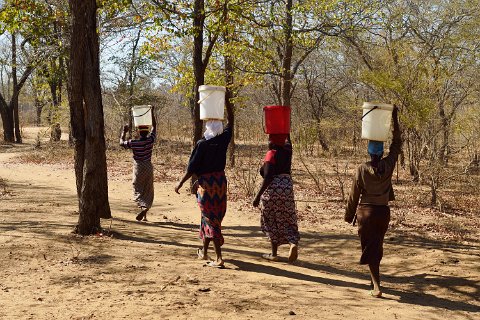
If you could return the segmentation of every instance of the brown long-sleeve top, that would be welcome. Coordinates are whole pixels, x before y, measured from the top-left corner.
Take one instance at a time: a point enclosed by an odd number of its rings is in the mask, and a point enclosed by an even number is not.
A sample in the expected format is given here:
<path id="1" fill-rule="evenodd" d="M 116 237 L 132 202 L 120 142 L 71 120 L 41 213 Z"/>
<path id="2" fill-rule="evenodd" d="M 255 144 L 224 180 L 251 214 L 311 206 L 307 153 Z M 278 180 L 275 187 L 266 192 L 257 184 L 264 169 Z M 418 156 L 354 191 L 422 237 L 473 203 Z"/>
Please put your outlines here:
<path id="1" fill-rule="evenodd" d="M 367 162 L 359 166 L 357 170 L 347 202 L 346 211 L 345 216 L 353 219 L 360 199 L 360 204 L 383 205 L 388 205 L 389 201 L 395 200 L 391 179 L 394 171 L 395 164 L 401 151 L 401 145 L 402 143 L 400 130 L 393 130 L 393 139 L 389 148 L 389 152 L 388 156 L 380 160 L 376 169 L 372 167 L 371 162 Z"/>

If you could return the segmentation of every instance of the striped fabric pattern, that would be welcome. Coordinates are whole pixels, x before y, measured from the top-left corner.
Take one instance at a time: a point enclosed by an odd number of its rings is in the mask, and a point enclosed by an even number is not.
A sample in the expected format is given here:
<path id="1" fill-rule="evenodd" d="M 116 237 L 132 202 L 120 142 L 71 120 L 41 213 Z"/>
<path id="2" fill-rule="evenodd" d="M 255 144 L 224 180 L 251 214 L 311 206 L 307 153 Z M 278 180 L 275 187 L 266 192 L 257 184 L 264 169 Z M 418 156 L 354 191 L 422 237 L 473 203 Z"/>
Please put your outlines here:
<path id="1" fill-rule="evenodd" d="M 156 137 L 156 133 L 152 131 L 147 138 L 143 139 L 128 140 L 123 143 L 123 147 L 132 149 L 133 155 L 134 160 L 139 161 L 144 161 L 151 160 L 152 152 L 154 144 Z"/>
<path id="2" fill-rule="evenodd" d="M 221 224 L 226 212 L 227 204 L 227 180 L 224 172 L 203 173 L 198 179 L 199 187 L 197 191 L 197 201 L 201 211 L 201 222 L 199 236 L 203 241 L 204 238 L 219 239 L 220 241 L 220 245 L 223 245 L 224 239 L 221 230 Z"/>
<path id="3" fill-rule="evenodd" d="M 139 207 L 151 208 L 153 202 L 154 196 L 154 187 L 153 166 L 151 161 L 134 161 L 133 168 L 133 194 L 134 200 Z"/>

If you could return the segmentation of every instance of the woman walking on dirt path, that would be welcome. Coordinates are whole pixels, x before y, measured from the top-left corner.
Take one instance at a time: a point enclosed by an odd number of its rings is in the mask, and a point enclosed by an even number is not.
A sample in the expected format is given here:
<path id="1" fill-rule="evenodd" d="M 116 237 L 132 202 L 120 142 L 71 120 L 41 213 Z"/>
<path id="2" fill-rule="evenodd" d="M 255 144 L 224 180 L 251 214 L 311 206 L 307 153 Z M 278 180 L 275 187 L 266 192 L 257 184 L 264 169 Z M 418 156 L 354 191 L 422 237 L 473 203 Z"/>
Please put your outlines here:
<path id="1" fill-rule="evenodd" d="M 279 245 L 286 244 L 290 245 L 289 255 L 288 259 L 290 263 L 294 262 L 298 256 L 298 242 L 300 238 L 297 222 L 297 218 L 291 174 L 292 146 L 289 135 L 283 134 L 271 134 L 269 137 L 269 150 L 266 154 L 263 165 L 260 170 L 263 180 L 261 187 L 256 196 L 253 202 L 253 207 L 258 207 L 261 200 L 261 229 L 267 236 L 271 243 L 271 253 L 262 255 L 266 260 L 278 261 L 277 250 Z"/>
<path id="2" fill-rule="evenodd" d="M 151 208 L 154 197 L 154 183 L 153 166 L 151 162 L 152 151 L 156 138 L 156 119 L 154 113 L 154 109 L 153 106 L 151 110 L 152 118 L 152 126 L 149 132 L 149 126 L 139 126 L 137 129 L 140 138 L 132 140 L 124 140 L 129 128 L 128 124 L 124 126 L 122 134 L 120 138 L 120 145 L 126 149 L 132 149 L 134 162 L 133 163 L 133 194 L 134 200 L 140 209 L 140 211 L 136 217 L 136 220 L 141 221 L 147 221 L 147 211 Z"/>
<path id="3" fill-rule="evenodd" d="M 358 233 L 361 241 L 362 253 L 360 260 L 360 264 L 368 264 L 371 276 L 371 281 L 372 289 L 369 294 L 375 297 L 381 297 L 382 293 L 380 286 L 380 274 L 379 267 L 383 254 L 383 243 L 390 219 L 390 209 L 388 205 L 389 201 L 395 200 L 391 179 L 394 171 L 395 164 L 401 151 L 401 146 L 402 142 L 398 119 L 398 109 L 395 105 L 392 113 L 393 121 L 393 139 L 389 149 L 389 153 L 387 157 L 383 158 L 383 142 L 375 141 L 369 141 L 368 146 L 368 152 L 372 160 L 362 164 L 357 170 L 346 206 L 345 221 L 351 223 L 355 224 L 355 220 L 358 221 Z"/>
<path id="4" fill-rule="evenodd" d="M 199 236 L 203 243 L 203 248 L 197 250 L 198 258 L 204 260 L 210 260 L 207 254 L 210 242 L 213 240 L 216 257 L 215 261 L 208 261 L 207 265 L 212 267 L 223 268 L 224 266 L 221 250 L 224 240 L 221 229 L 221 224 L 226 212 L 227 204 L 227 180 L 225 175 L 226 157 L 227 149 L 232 135 L 232 131 L 228 122 L 224 131 L 223 124 L 220 120 L 210 120 L 206 122 L 206 130 L 203 138 L 198 141 L 191 154 L 186 173 L 175 188 L 175 192 L 178 193 L 184 183 L 194 174 L 198 179 L 194 184 L 197 189 L 197 200 L 201 213 L 201 219 Z"/>

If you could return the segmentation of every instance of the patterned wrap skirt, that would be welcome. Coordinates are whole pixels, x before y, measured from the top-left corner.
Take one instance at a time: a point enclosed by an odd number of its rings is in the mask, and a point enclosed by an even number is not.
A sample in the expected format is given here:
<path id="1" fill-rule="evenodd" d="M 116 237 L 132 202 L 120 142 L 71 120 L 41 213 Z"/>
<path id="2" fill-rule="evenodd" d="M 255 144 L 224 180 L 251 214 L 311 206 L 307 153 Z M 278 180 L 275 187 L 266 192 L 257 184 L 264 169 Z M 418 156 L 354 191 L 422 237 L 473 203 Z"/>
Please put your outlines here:
<path id="1" fill-rule="evenodd" d="M 154 185 L 153 166 L 150 160 L 145 161 L 134 161 L 133 170 L 133 197 L 138 206 L 141 207 L 151 208 L 153 202 L 154 196 Z"/>
<path id="2" fill-rule="evenodd" d="M 298 228 L 292 180 L 290 174 L 281 174 L 275 176 L 270 184 L 261 197 L 261 229 L 266 235 L 272 243 L 279 245 L 286 244 L 298 244 L 300 237 Z"/>
<path id="3" fill-rule="evenodd" d="M 224 241 L 221 229 L 221 224 L 226 212 L 227 206 L 227 181 L 224 171 L 220 172 L 201 174 L 198 179 L 197 202 L 201 211 L 201 220 L 199 236 L 202 241 L 206 238 L 217 239 L 220 241 L 220 245 L 223 245 Z"/>
<path id="4" fill-rule="evenodd" d="M 357 209 L 358 232 L 361 242 L 362 254 L 360 260 L 360 264 L 379 264 L 383 256 L 383 247 L 384 237 L 388 228 L 390 217 L 390 208 L 386 205 L 359 205 Z"/>

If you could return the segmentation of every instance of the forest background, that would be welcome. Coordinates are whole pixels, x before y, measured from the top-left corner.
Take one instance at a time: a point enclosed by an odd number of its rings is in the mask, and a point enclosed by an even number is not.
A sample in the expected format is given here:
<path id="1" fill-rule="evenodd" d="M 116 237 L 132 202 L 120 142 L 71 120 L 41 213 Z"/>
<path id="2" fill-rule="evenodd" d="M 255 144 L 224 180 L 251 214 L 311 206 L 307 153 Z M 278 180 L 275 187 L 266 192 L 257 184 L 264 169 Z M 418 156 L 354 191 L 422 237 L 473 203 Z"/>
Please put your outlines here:
<path id="1" fill-rule="evenodd" d="M 247 216 L 239 225 L 256 216 L 250 202 L 260 182 L 258 172 L 266 147 L 267 138 L 263 130 L 263 105 L 290 105 L 292 109 L 293 171 L 298 213 L 306 244 L 318 235 L 308 232 L 308 228 L 337 233 L 342 232 L 344 205 L 355 168 L 367 159 L 366 142 L 360 138 L 362 103 L 368 101 L 391 103 L 399 107 L 404 149 L 393 177 L 397 200 L 393 206 L 390 245 L 398 245 L 399 257 L 422 256 L 422 252 L 409 252 L 407 243 L 418 243 L 419 248 L 459 250 L 463 256 L 439 261 L 429 256 L 437 273 L 439 263 L 458 274 L 458 264 L 478 258 L 480 183 L 480 56 L 480 17 L 478 0 L 376 1 L 305 1 L 195 0 L 188 1 L 128 0 L 0 0 L 0 105 L 2 142 L 0 148 L 6 170 L 16 164 L 19 178 L 34 165 L 38 173 L 58 165 L 75 172 L 73 185 L 79 202 L 70 201 L 63 206 L 79 220 L 76 226 L 65 216 L 67 228 L 83 235 L 104 233 L 125 240 L 118 231 L 104 229 L 121 211 L 116 204 L 111 212 L 108 187 L 120 188 L 117 179 L 127 186 L 131 172 L 130 156 L 117 145 L 123 124 L 131 122 L 130 108 L 135 105 L 149 104 L 155 106 L 159 137 L 153 156 L 156 186 L 170 186 L 183 174 L 192 144 L 202 136 L 202 123 L 199 118 L 198 86 L 202 84 L 221 85 L 227 87 L 226 114 L 234 129 L 227 167 L 230 209 Z M 464 278 L 446 276 L 438 295 L 458 295 L 448 298 L 426 297 L 425 306 L 441 309 L 443 305 L 469 313 L 478 307 L 478 268 Z M 16 213 L 31 209 L 14 197 L 16 184 L 5 173 L 0 178 L 0 209 L 7 214 L 2 231 L 30 232 L 16 226 Z M 346 255 L 335 234 L 326 242 L 335 254 Z M 78 264 L 104 262 L 101 258 L 79 260 L 78 254 L 67 261 Z M 315 258 L 316 250 L 305 248 L 312 259 L 328 265 L 326 258 Z M 86 249 L 83 241 L 63 235 L 57 241 L 67 239 Z M 401 292 L 409 291 L 390 278 L 390 285 Z M 34 201 L 43 201 L 38 190 L 30 190 Z M 352 274 L 332 264 L 331 268 L 343 276 Z M 417 306 L 422 304 L 413 293 L 407 300 Z M 240 269 L 256 270 L 236 261 Z M 475 300 L 477 304 L 462 302 L 465 298 Z M 427 288 L 428 281 L 414 286 Z M 167 282 L 161 291 L 177 282 Z M 59 182 L 50 179 L 52 189 Z M 198 285 L 187 278 L 186 285 Z M 320 270 L 307 263 L 315 273 Z"/>
<path id="2" fill-rule="evenodd" d="M 131 123 L 130 109 L 135 104 L 155 104 L 160 124 L 160 137 L 170 141 L 196 141 L 201 137 L 202 124 L 198 116 L 198 84 L 227 85 L 227 112 L 235 122 L 235 138 L 232 142 L 229 164 L 233 166 L 243 143 L 265 140 L 262 127 L 262 107 L 266 105 L 292 105 L 292 131 L 299 158 L 317 192 L 321 192 L 324 174 L 309 159 L 323 158 L 334 166 L 340 185 L 340 192 L 345 198 L 342 175 L 353 168 L 350 157 L 365 156 L 365 142 L 359 138 L 362 101 L 376 101 L 396 104 L 400 108 L 404 145 L 399 167 L 407 170 L 412 181 L 429 189 L 428 200 L 423 203 L 443 210 L 472 208 L 467 204 L 449 202 L 444 194 L 453 187 L 462 195 L 478 194 L 479 138 L 480 133 L 479 82 L 479 43 L 480 21 L 475 1 L 189 1 L 97 1 L 101 88 L 107 148 L 115 148 L 119 129 L 123 123 Z M 22 127 L 32 125 L 53 127 L 58 123 L 64 131 L 69 131 L 70 116 L 68 102 L 71 29 L 69 3 L 61 0 L 17 0 L 1 2 L 0 107 L 5 142 L 22 143 Z"/>

